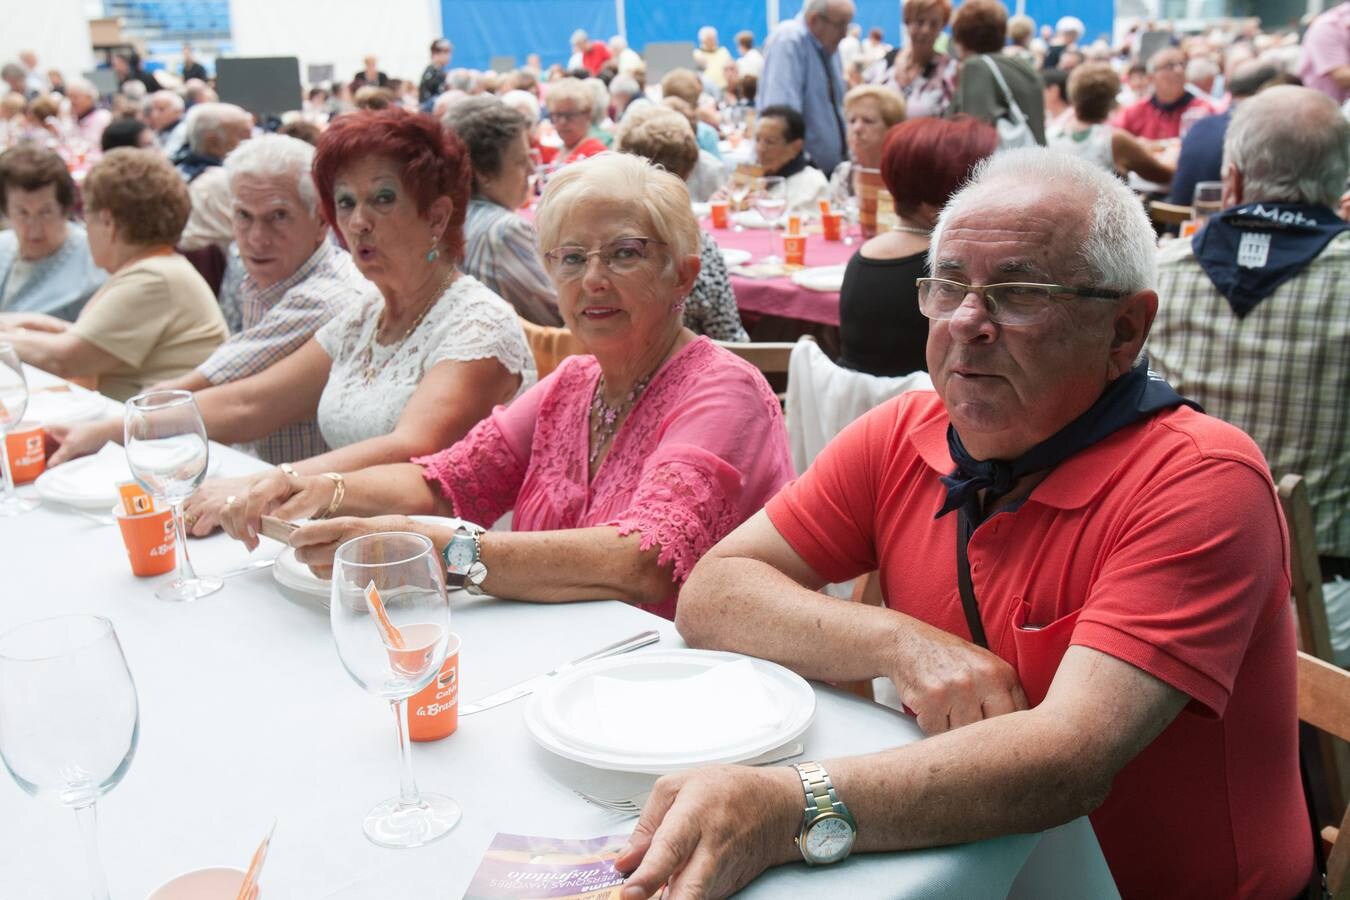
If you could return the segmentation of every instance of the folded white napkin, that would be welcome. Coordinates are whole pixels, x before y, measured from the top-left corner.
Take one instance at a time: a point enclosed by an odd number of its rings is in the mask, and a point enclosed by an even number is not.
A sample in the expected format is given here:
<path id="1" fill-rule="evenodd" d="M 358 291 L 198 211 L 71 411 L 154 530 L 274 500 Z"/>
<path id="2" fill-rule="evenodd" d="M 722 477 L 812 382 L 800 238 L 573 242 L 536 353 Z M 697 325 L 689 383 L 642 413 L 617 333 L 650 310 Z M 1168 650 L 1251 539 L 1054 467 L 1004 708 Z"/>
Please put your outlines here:
<path id="1" fill-rule="evenodd" d="M 592 732 L 595 744 L 621 753 L 712 753 L 767 733 L 782 721 L 783 711 L 767 689 L 753 663 L 746 659 L 720 663 L 692 676 L 653 680 L 634 680 L 597 675 L 590 680 L 594 691 Z"/>
<path id="2" fill-rule="evenodd" d="M 48 391 L 34 392 L 30 395 L 23 422 L 48 426 L 87 420 L 98 416 L 110 408 L 105 399 L 98 395 L 81 391 Z"/>
<path id="3" fill-rule="evenodd" d="M 110 505 L 117 500 L 116 483 L 132 479 L 123 448 L 115 442 L 109 442 L 94 455 L 74 460 L 60 465 L 43 474 L 49 488 L 74 500 L 93 500 L 106 497 Z"/>

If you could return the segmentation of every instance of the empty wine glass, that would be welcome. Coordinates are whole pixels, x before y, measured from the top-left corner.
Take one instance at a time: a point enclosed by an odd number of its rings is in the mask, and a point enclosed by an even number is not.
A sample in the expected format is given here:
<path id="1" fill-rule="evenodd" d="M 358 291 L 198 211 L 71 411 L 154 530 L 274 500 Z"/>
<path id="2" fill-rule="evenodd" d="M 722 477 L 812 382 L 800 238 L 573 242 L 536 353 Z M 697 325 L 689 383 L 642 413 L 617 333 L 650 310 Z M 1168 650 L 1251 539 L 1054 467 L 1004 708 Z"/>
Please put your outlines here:
<path id="1" fill-rule="evenodd" d="M 82 837 L 92 895 L 96 900 L 107 900 L 109 893 L 98 850 L 96 801 L 120 782 L 130 765 L 138 740 L 138 703 L 135 687 L 111 622 L 98 616 L 72 615 L 40 620 L 16 627 L 0 635 L 0 758 L 21 788 L 32 796 L 56 801 L 75 810 Z"/>
<path id="2" fill-rule="evenodd" d="M 174 579 L 156 589 L 156 596 L 162 600 L 191 601 L 208 595 L 222 588 L 222 579 L 197 577 L 189 559 L 182 506 L 203 480 L 208 465 L 209 443 L 200 413 L 190 392 L 179 390 L 145 392 L 126 401 L 124 416 L 126 458 L 132 474 L 146 491 L 172 508 L 177 545 L 177 567 Z"/>
<path id="3" fill-rule="evenodd" d="M 29 393 L 23 366 L 12 343 L 0 342 L 0 477 L 3 481 L 3 494 L 0 498 L 0 516 L 14 516 L 30 511 L 40 505 L 37 500 L 19 497 L 16 492 L 8 453 L 7 438 L 8 431 L 22 419 L 27 407 Z"/>
<path id="4" fill-rule="evenodd" d="M 753 188 L 753 180 L 744 177 L 733 176 L 728 185 L 728 192 L 732 205 L 732 210 L 737 213 L 743 211 L 747 200 Z M 745 229 L 738 215 L 733 220 L 733 231 L 742 233 Z"/>
<path id="5" fill-rule="evenodd" d="M 775 254 L 775 231 L 788 205 L 786 182 L 782 176 L 764 176 L 757 179 L 753 188 L 751 200 L 754 208 L 768 225 L 769 241 L 769 253 L 761 262 L 766 265 L 781 265 L 783 260 Z"/>
<path id="6" fill-rule="evenodd" d="M 406 719 L 406 701 L 433 681 L 444 662 L 449 636 L 449 610 L 440 558 L 428 537 L 411 533 L 376 533 L 355 538 L 340 545 L 334 557 L 330 617 L 339 656 L 350 676 L 366 691 L 389 702 L 396 721 L 401 781 L 399 796 L 377 804 L 364 818 L 364 833 L 373 843 L 390 848 L 409 848 L 426 844 L 448 833 L 462 817 L 459 805 L 448 796 L 420 793 L 413 777 Z"/>

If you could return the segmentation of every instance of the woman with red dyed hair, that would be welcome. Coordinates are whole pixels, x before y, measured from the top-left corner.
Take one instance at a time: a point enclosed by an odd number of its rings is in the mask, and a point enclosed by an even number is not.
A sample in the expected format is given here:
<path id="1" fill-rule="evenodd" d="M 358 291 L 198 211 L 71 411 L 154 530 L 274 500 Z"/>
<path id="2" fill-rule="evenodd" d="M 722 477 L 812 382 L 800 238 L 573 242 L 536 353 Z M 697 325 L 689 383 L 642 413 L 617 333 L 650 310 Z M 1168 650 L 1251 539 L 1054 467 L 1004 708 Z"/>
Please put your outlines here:
<path id="1" fill-rule="evenodd" d="M 965 115 L 954 119 L 918 118 L 892 127 L 887 134 L 881 157 L 881 176 L 894 201 L 899 223 L 891 230 L 865 242 L 848 262 L 840 296 L 841 366 L 880 376 L 896 376 L 927 369 L 925 356 L 928 326 L 918 307 L 916 280 L 929 274 L 927 257 L 930 235 L 943 204 L 968 178 L 974 165 L 997 150 L 998 138 L 996 128 Z"/>
<path id="2" fill-rule="evenodd" d="M 258 439 L 285 425 L 316 418 L 329 451 L 246 479 L 209 479 L 186 504 L 187 524 L 199 535 L 215 527 L 224 509 L 235 504 L 268 511 L 292 494 L 302 475 L 319 475 L 329 495 L 319 509 L 337 508 L 343 491 L 345 472 L 433 452 L 460 439 L 497 404 L 508 402 L 536 381 L 533 359 L 513 307 L 459 268 L 464 252 L 464 226 L 472 169 L 465 146 L 430 116 L 393 108 L 345 114 L 332 122 L 317 144 L 312 174 L 325 220 L 336 229 L 358 269 L 371 283 L 298 349 L 258 374 L 194 393 L 211 439 L 234 444 Z"/>

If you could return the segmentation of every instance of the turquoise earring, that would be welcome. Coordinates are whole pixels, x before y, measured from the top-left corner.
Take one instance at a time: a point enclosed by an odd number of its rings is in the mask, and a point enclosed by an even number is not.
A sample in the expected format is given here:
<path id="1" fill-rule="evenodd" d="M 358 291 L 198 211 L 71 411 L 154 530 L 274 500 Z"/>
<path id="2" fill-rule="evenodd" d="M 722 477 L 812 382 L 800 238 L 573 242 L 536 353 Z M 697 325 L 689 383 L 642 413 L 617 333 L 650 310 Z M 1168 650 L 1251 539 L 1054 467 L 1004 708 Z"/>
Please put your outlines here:
<path id="1" fill-rule="evenodd" d="M 426 258 L 427 262 L 434 262 L 438 258 L 439 254 L 437 249 L 433 248 L 427 253 Z"/>

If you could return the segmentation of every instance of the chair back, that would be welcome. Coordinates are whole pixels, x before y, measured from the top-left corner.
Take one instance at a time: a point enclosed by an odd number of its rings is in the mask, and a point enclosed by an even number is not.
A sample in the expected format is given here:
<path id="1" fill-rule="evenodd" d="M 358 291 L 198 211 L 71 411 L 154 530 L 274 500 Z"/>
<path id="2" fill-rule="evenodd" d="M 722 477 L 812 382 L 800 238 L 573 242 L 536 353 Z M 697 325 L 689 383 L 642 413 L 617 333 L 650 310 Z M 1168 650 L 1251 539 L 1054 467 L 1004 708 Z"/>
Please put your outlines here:
<path id="1" fill-rule="evenodd" d="M 581 355 L 587 352 L 578 338 L 565 328 L 538 325 L 521 318 L 519 320 L 527 341 L 535 360 L 538 378 L 542 379 L 555 370 L 562 360 L 572 355 Z"/>
<path id="2" fill-rule="evenodd" d="M 743 343 L 723 341 L 714 341 L 717 345 L 740 357 L 758 368 L 764 375 L 783 374 L 788 372 L 791 353 L 796 344 L 792 342 L 757 342 Z M 813 340 L 808 336 L 803 340 Z"/>
<path id="3" fill-rule="evenodd" d="M 1341 741 L 1350 741 L 1350 672 L 1303 652 L 1298 653 L 1298 712 L 1300 720 Z M 1340 839 L 1350 825 L 1350 812 L 1346 813 L 1338 826 L 1327 826 L 1321 831 L 1324 847 L 1328 847 L 1327 858 L 1328 887 L 1334 900 L 1350 900 L 1350 838 Z"/>
<path id="4" fill-rule="evenodd" d="M 927 373 L 921 371 L 898 377 L 881 377 L 846 369 L 836 364 L 812 341 L 803 339 L 794 344 L 790 355 L 787 391 L 787 423 L 794 466 L 799 475 L 805 471 L 815 457 L 844 427 L 869 410 L 906 391 L 932 389 L 932 383 Z"/>
<path id="5" fill-rule="evenodd" d="M 1155 200 L 1149 202 L 1148 209 L 1151 220 L 1158 225 L 1178 225 L 1192 218 L 1192 207 Z"/>

